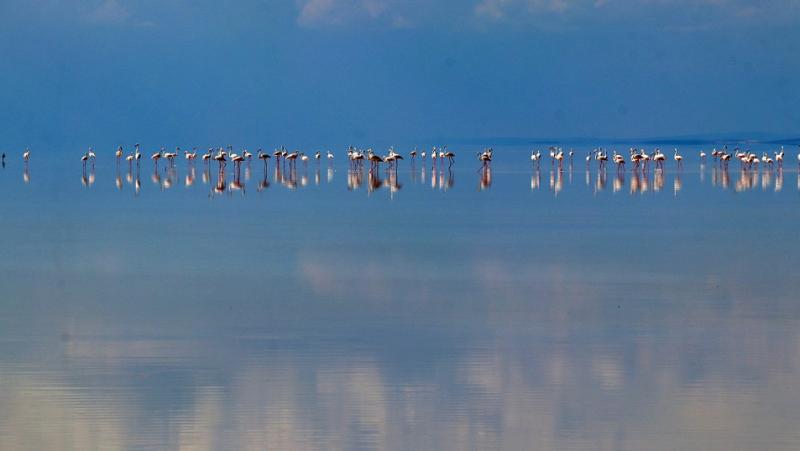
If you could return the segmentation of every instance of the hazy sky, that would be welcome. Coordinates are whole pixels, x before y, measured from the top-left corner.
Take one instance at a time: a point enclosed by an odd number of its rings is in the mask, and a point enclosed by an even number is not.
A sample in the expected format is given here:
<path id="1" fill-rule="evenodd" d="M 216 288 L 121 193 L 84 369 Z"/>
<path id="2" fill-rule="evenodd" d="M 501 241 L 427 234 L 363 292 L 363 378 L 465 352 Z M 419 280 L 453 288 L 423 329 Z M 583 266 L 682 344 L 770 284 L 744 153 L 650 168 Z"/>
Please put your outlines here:
<path id="1" fill-rule="evenodd" d="M 444 0 L 322 0 L 213 2 L 206 0 L 2 0 L 0 10 L 0 147 L 107 144 L 135 142 L 191 145 L 224 142 L 244 144 L 400 143 L 474 137 L 638 137 L 748 131 L 800 133 L 800 0 L 743 1 L 739 0 Z"/>

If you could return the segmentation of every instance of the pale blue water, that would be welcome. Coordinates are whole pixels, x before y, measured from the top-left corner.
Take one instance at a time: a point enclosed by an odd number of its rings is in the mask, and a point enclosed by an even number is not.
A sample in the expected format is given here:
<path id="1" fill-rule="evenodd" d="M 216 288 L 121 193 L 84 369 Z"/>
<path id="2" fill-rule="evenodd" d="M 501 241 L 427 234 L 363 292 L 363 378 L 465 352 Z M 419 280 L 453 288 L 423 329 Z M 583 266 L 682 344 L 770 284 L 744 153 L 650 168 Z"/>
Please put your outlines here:
<path id="1" fill-rule="evenodd" d="M 10 154 L 0 176 L 0 449 L 313 449 L 792 450 L 800 448 L 800 292 L 798 236 L 800 185 L 794 153 L 782 171 L 742 173 L 734 162 L 723 172 L 710 161 L 701 169 L 694 148 L 683 147 L 686 165 L 679 173 L 670 159 L 663 174 L 619 177 L 611 165 L 602 177 L 594 166 L 586 173 L 580 148 L 571 170 L 551 171 L 547 158 L 536 175 L 526 149 L 497 148 L 490 177 L 480 171 L 472 147 L 458 148 L 454 169 L 435 173 L 404 160 L 394 178 L 381 169 L 379 181 L 349 174 L 340 149 L 334 165 L 298 164 L 296 176 L 277 180 L 271 160 L 265 188 L 260 161 L 242 174 L 243 189 L 232 189 L 230 165 L 222 193 L 215 193 L 216 168 L 205 182 L 199 160 L 190 186 L 185 160 L 170 175 L 161 161 L 155 182 L 151 161 L 142 161 L 137 194 L 135 168 L 128 182 L 126 163 L 120 165 L 118 188 L 111 148 L 83 180 L 78 151 L 35 150 L 25 181 L 19 156 Z"/>

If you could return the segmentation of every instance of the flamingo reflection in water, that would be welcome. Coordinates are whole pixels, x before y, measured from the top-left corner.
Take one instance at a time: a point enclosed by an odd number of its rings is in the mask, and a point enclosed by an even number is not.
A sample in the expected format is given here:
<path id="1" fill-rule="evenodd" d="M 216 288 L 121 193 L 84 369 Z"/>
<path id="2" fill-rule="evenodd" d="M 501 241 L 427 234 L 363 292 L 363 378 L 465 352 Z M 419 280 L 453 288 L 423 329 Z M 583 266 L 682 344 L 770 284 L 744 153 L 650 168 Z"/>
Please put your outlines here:
<path id="1" fill-rule="evenodd" d="M 380 177 L 379 171 L 370 169 L 368 172 L 368 193 L 372 193 L 378 189 L 383 185 L 383 181 Z"/>
<path id="2" fill-rule="evenodd" d="M 676 198 L 678 193 L 682 188 L 682 184 L 681 177 L 679 173 L 676 173 L 676 174 L 673 181 L 673 194 Z"/>
<path id="3" fill-rule="evenodd" d="M 161 186 L 162 190 L 166 190 L 172 188 L 172 187 L 177 179 L 177 172 L 174 166 L 168 166 L 165 170 L 166 176 L 162 180 L 162 184 Z"/>
<path id="4" fill-rule="evenodd" d="M 617 172 L 617 173 L 613 181 L 612 187 L 612 191 L 615 193 L 620 191 L 624 188 L 625 184 L 625 173 L 623 172 Z"/>
<path id="5" fill-rule="evenodd" d="M 540 178 L 540 171 L 537 169 L 535 169 L 532 174 L 531 177 L 531 182 L 530 186 L 532 191 L 540 189 L 541 183 Z"/>
<path id="6" fill-rule="evenodd" d="M 93 168 L 89 170 L 88 175 L 85 169 L 82 172 L 81 182 L 84 187 L 91 188 L 95 181 L 95 172 Z"/>
<path id="7" fill-rule="evenodd" d="M 297 173 L 296 168 L 294 164 L 290 162 L 288 172 L 283 175 L 282 181 L 282 185 L 291 190 L 295 190 L 298 186 L 297 179 Z"/>
<path id="8" fill-rule="evenodd" d="M 439 189 L 444 191 L 448 190 L 454 186 L 454 174 L 449 168 L 447 171 L 447 176 L 445 179 L 444 173 L 440 172 L 438 180 L 439 184 Z"/>
<path id="9" fill-rule="evenodd" d="M 594 195 L 601 191 L 605 190 L 607 183 L 607 174 L 605 169 L 598 169 L 594 190 Z"/>
<path id="10" fill-rule="evenodd" d="M 218 172 L 216 183 L 215 182 L 212 192 L 212 194 L 222 195 L 221 194 L 225 193 L 226 189 L 226 177 L 224 169 Z"/>
<path id="11" fill-rule="evenodd" d="M 195 174 L 195 168 L 193 165 L 188 168 L 187 174 L 185 175 L 184 184 L 185 187 L 190 187 L 194 184 L 196 172 Z"/>
<path id="12" fill-rule="evenodd" d="M 265 166 L 262 179 L 259 182 L 257 190 L 259 192 L 261 192 L 269 188 L 270 184 L 268 178 L 268 172 L 266 166 Z"/>
<path id="13" fill-rule="evenodd" d="M 761 186 L 762 190 L 766 191 L 767 190 L 770 185 L 771 187 L 772 181 L 773 172 L 771 169 L 768 171 L 764 171 L 761 177 Z"/>
<path id="14" fill-rule="evenodd" d="M 349 191 L 357 190 L 362 186 L 363 182 L 363 171 L 360 169 L 349 169 L 347 177 L 347 187 Z"/>
<path id="15" fill-rule="evenodd" d="M 492 182 L 491 167 L 492 166 L 486 165 L 480 169 L 481 173 L 480 177 L 479 190 L 481 191 L 488 190 L 491 186 Z M 533 180 L 532 182 L 532 190 L 533 188 Z"/>
<path id="16" fill-rule="evenodd" d="M 396 171 L 389 171 L 387 178 L 384 182 L 383 185 L 388 188 L 391 200 L 393 198 L 395 193 L 402 189 L 402 185 L 399 181 Z"/>
<path id="17" fill-rule="evenodd" d="M 631 171 L 631 180 L 629 190 L 629 194 L 636 194 L 640 193 L 641 182 L 640 173 L 635 169 Z"/>
<path id="18" fill-rule="evenodd" d="M 246 195 L 245 194 L 245 184 L 242 183 L 241 179 L 241 175 L 238 171 L 234 171 L 234 175 L 232 180 L 228 185 L 229 192 L 232 194 L 235 191 L 241 192 L 242 196 Z"/>
<path id="19" fill-rule="evenodd" d="M 759 182 L 759 172 L 753 171 L 742 170 L 735 184 L 735 192 L 741 192 L 750 190 L 757 186 Z"/>
<path id="20" fill-rule="evenodd" d="M 563 169 L 559 169 L 556 171 L 550 170 L 550 189 L 557 197 L 563 188 Z"/>

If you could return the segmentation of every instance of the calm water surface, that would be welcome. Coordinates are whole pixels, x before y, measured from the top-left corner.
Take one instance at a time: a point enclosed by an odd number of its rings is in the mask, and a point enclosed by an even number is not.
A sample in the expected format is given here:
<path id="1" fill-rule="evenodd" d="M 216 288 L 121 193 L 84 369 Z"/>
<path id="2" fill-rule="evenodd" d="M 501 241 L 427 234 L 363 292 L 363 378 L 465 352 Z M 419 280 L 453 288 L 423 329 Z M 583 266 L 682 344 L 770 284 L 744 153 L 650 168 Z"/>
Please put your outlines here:
<path id="1" fill-rule="evenodd" d="M 181 160 L 173 173 L 143 160 L 138 177 L 122 163 L 117 175 L 110 149 L 91 172 L 63 150 L 36 150 L 26 174 L 18 155 L 10 156 L 0 174 L 0 449 L 277 449 L 797 450 L 800 446 L 800 241 L 800 180 L 793 155 L 782 172 L 741 173 L 736 162 L 723 172 L 710 161 L 702 168 L 687 148 L 685 169 L 677 173 L 670 159 L 664 173 L 618 176 L 614 169 L 585 171 L 582 148 L 563 174 L 552 170 L 546 158 L 537 174 L 524 149 L 497 149 L 491 174 L 480 172 L 472 150 L 460 149 L 454 169 L 431 172 L 429 165 L 402 163 L 396 175 L 349 174 L 341 151 L 332 167 L 325 161 L 279 174 L 255 160 L 234 182 L 230 165 L 220 185 L 217 172 L 198 161 L 193 174 Z"/>

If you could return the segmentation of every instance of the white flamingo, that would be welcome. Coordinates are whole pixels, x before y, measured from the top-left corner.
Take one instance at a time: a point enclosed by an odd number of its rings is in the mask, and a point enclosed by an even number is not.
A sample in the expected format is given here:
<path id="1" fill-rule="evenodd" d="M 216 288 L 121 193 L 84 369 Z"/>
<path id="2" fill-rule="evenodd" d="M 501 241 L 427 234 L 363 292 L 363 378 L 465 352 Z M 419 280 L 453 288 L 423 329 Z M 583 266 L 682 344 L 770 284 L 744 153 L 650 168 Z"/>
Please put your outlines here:
<path id="1" fill-rule="evenodd" d="M 653 159 L 656 164 L 656 168 L 659 169 L 663 170 L 664 166 L 664 163 L 666 158 L 659 148 L 655 148 L 655 155 L 654 153 Z"/>
<path id="2" fill-rule="evenodd" d="M 775 155 L 775 161 L 777 162 L 779 169 L 782 169 L 783 163 L 784 153 L 784 149 L 782 145 L 781 148 L 780 152 L 776 152 Z"/>

